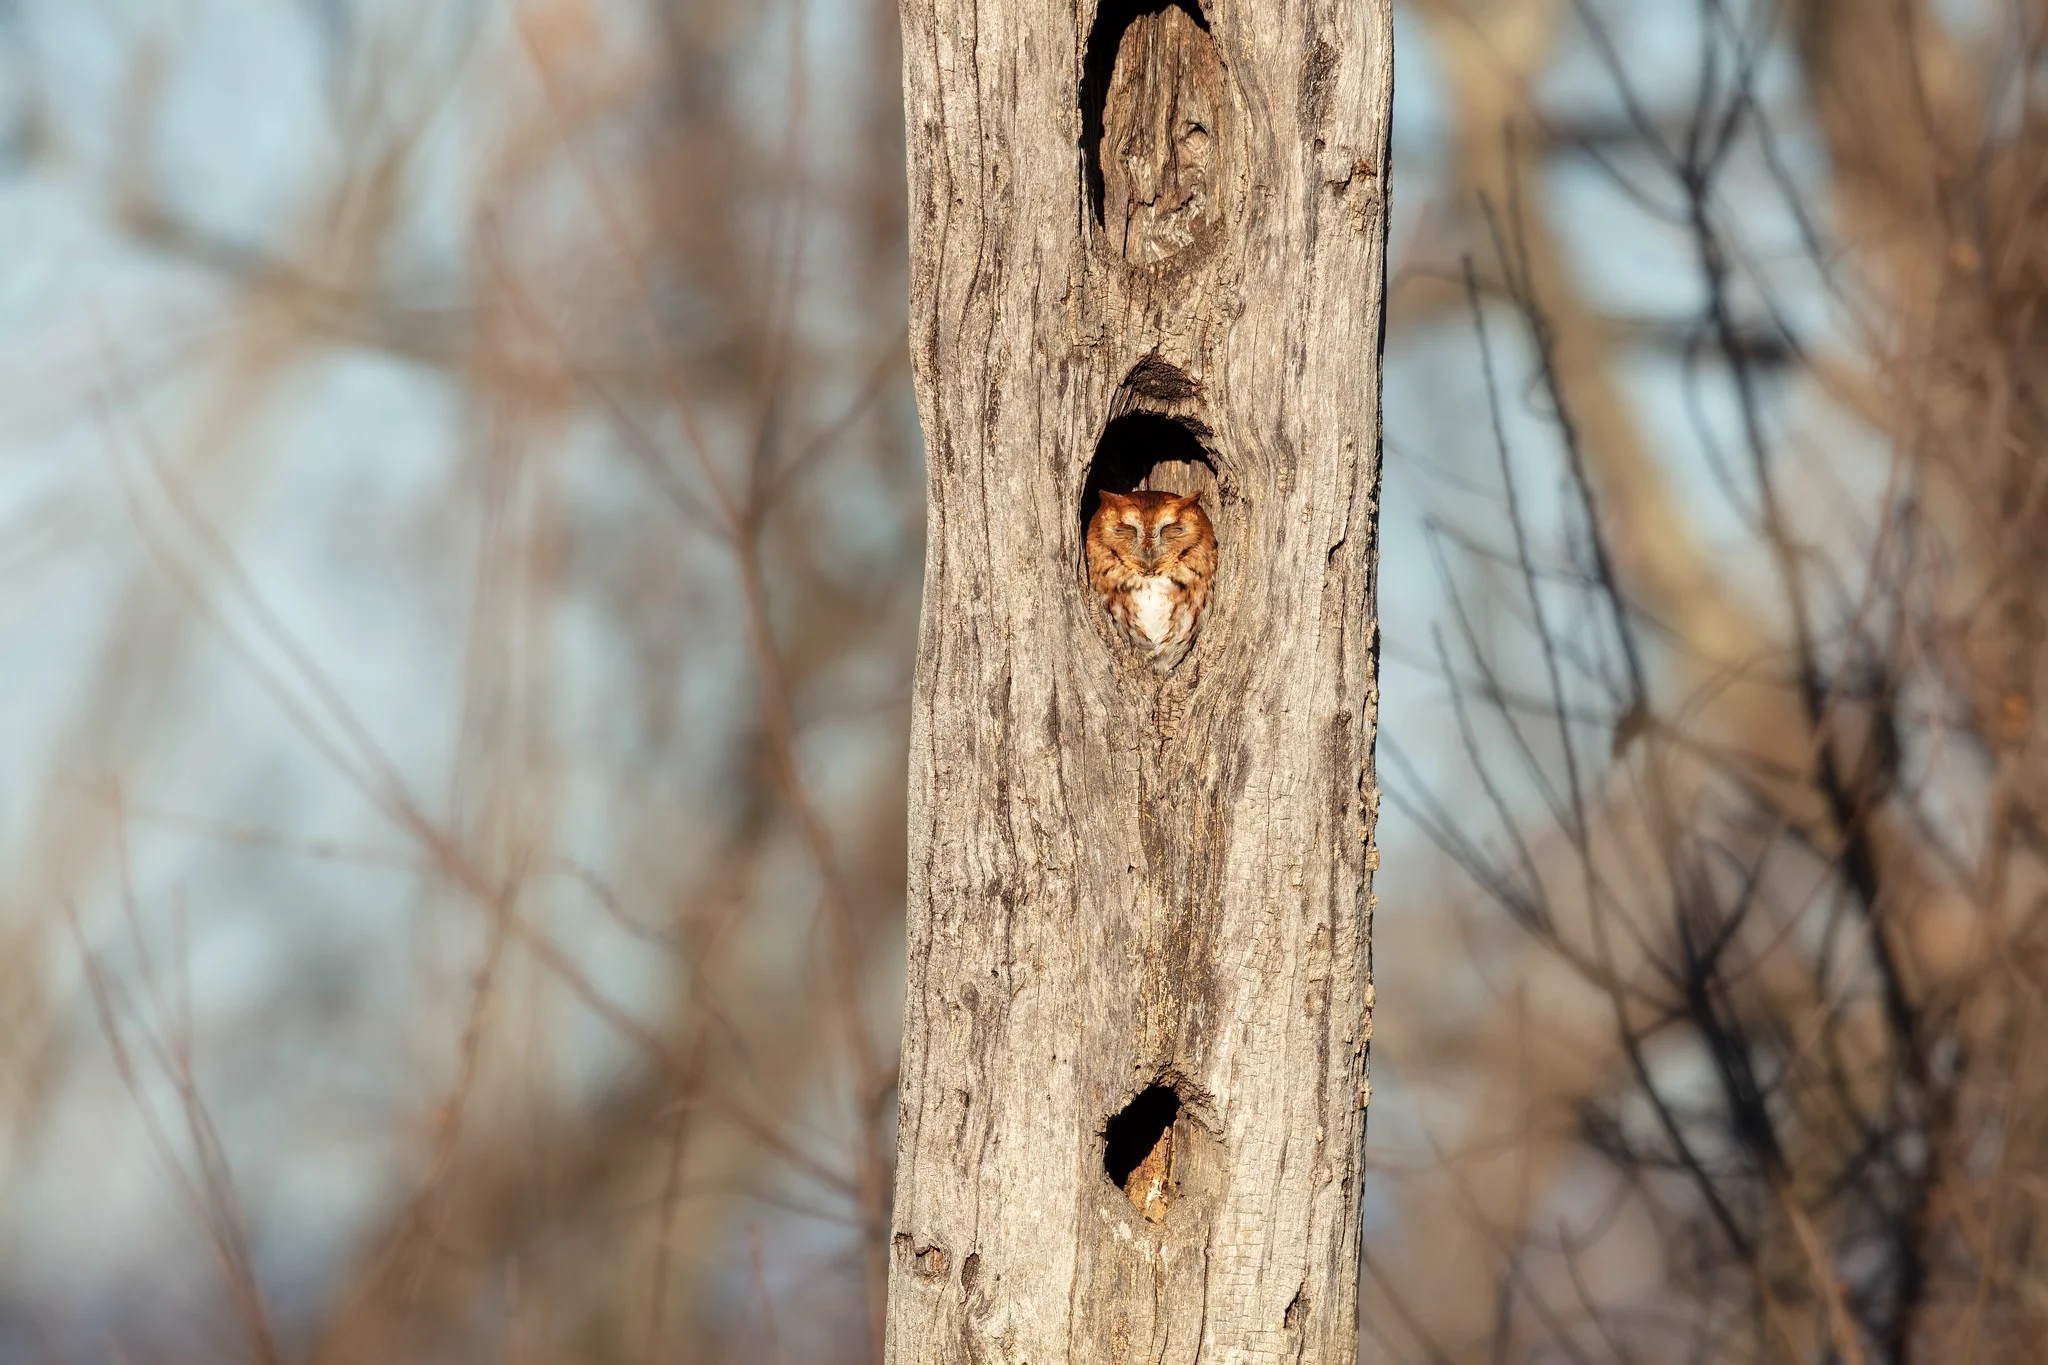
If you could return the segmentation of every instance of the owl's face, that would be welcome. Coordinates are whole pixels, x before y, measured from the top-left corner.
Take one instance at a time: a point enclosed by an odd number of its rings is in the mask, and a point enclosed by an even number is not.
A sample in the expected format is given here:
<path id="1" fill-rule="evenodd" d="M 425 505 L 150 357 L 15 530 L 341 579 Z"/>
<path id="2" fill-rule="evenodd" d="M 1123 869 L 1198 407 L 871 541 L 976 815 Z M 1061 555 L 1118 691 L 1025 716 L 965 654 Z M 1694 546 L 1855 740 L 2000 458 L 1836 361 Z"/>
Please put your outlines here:
<path id="1" fill-rule="evenodd" d="M 1090 583 L 1120 635 L 1158 674 L 1170 673 L 1187 654 L 1209 597 L 1209 584 L 1218 563 L 1214 532 L 1195 495 L 1181 496 L 1151 490 L 1124 495 L 1104 491 L 1090 521 L 1085 541 Z"/>
<path id="2" fill-rule="evenodd" d="M 1127 572 L 1148 576 L 1171 575 L 1189 551 L 1213 545 L 1213 532 L 1195 494 L 1182 496 L 1156 491 L 1141 491 L 1126 495 L 1103 491 L 1091 525 L 1091 538 L 1111 551 Z"/>

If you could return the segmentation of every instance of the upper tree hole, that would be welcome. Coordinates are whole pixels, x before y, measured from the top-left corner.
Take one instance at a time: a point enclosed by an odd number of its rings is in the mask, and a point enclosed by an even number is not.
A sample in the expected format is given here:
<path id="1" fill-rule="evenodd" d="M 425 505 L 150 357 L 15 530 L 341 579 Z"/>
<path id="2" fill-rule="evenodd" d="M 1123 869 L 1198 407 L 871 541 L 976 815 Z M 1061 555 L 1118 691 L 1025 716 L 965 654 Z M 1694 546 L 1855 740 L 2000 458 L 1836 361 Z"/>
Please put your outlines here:
<path id="1" fill-rule="evenodd" d="M 1171 1193 L 1173 1128 L 1181 1109 L 1181 1099 L 1170 1087 L 1156 1084 L 1148 1088 L 1107 1121 L 1104 1133 L 1104 1168 L 1109 1178 L 1150 1222 L 1162 1222 Z"/>
<path id="2" fill-rule="evenodd" d="M 1101 0 L 1088 38 L 1081 95 L 1082 141 L 1090 208 L 1098 225 L 1103 222 L 1105 189 L 1102 162 L 1104 115 L 1119 48 L 1127 31 L 1140 18 L 1159 14 L 1168 8 L 1180 8 L 1202 32 L 1208 32 L 1208 22 L 1197 0 Z"/>
<path id="3" fill-rule="evenodd" d="M 1158 264 L 1189 246 L 1219 219 L 1217 195 L 1222 184 L 1222 125 L 1228 106 L 1221 58 L 1198 0 L 1102 0 L 1087 40 L 1081 94 L 1083 165 L 1090 212 L 1119 254 L 1135 265 Z"/>

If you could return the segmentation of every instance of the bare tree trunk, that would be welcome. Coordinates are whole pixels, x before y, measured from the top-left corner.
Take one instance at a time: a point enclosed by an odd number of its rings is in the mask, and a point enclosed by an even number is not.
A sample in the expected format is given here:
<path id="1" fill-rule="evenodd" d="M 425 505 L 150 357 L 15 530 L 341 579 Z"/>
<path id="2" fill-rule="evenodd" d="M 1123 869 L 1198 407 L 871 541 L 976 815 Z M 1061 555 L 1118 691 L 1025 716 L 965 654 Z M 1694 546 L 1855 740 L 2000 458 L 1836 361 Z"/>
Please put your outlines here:
<path id="1" fill-rule="evenodd" d="M 903 9 L 911 186 L 913 357 L 930 470 L 928 559 L 912 738 L 909 967 L 888 1328 L 890 1362 L 1352 1362 L 1369 1036 L 1379 408 L 1392 35 L 1388 0 L 1077 9 L 1043 0 L 907 0 Z M 1086 580 L 1081 537 L 1098 489 L 1201 491 L 1221 548 L 1211 602 L 1191 654 L 1163 679 L 1145 670 L 1114 635 Z"/>

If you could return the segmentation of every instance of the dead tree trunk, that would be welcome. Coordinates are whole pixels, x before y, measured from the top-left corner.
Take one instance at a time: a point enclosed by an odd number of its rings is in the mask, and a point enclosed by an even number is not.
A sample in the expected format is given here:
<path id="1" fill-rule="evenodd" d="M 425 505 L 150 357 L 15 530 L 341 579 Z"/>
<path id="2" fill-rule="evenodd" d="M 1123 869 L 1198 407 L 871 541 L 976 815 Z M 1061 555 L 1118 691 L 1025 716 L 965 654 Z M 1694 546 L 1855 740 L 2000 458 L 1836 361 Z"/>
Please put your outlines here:
<path id="1" fill-rule="evenodd" d="M 912 351 L 929 464 L 929 535 L 911 759 L 909 966 L 886 1354 L 892 1363 L 1352 1362 L 1368 1036 L 1377 638 L 1375 596 L 1391 0 L 1101 0 L 905 0 L 903 10 L 911 179 Z M 1136 662 L 1088 587 L 1081 539 L 1099 491 L 1201 491 L 1221 556 L 1194 650 L 1163 679 Z"/>

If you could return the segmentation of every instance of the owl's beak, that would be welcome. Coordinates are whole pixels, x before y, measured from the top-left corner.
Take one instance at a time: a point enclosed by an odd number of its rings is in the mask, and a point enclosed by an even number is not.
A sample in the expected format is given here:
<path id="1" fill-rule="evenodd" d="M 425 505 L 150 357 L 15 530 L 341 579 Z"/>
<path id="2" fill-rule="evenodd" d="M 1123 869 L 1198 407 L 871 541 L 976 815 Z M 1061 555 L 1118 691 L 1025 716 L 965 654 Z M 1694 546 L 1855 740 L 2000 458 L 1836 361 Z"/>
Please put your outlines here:
<path id="1" fill-rule="evenodd" d="M 1156 565 L 1162 557 L 1164 548 L 1163 543 L 1152 537 L 1141 538 L 1136 548 L 1137 557 L 1148 567 Z"/>

